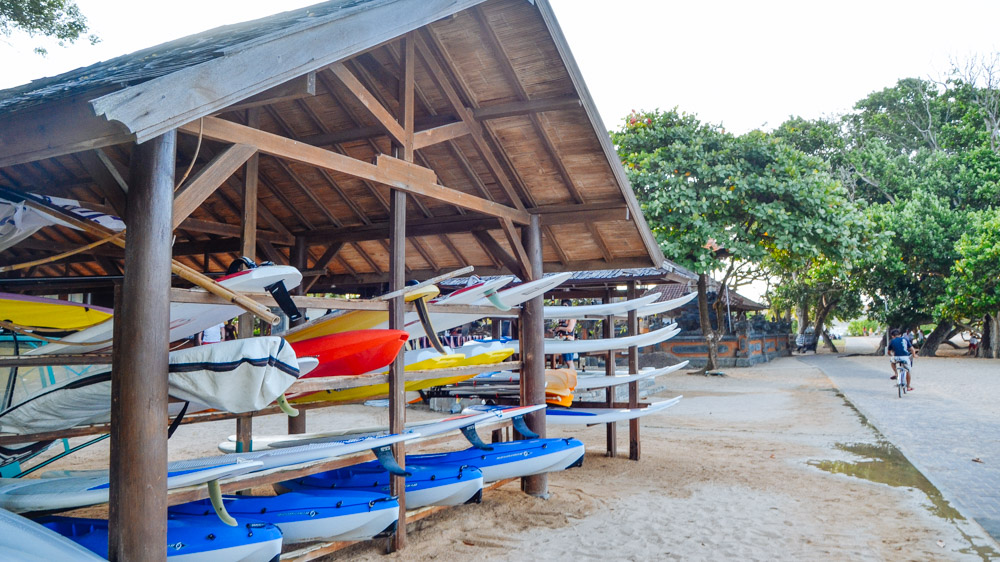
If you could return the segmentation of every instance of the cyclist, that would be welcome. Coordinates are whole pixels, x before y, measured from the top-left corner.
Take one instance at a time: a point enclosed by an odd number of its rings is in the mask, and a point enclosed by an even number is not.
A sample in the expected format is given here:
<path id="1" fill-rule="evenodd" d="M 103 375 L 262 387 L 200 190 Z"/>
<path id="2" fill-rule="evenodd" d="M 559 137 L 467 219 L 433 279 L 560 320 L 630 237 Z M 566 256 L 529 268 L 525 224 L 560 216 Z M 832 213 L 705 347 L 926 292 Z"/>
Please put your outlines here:
<path id="1" fill-rule="evenodd" d="M 912 358 L 917 354 L 909 339 L 901 336 L 899 329 L 893 329 L 890 333 L 891 340 L 887 346 L 887 352 L 891 357 L 891 366 L 894 374 L 890 378 L 894 380 L 898 377 L 897 363 L 905 362 L 910 368 L 906 371 L 907 375 L 906 386 L 908 392 L 913 390 L 912 385 Z"/>

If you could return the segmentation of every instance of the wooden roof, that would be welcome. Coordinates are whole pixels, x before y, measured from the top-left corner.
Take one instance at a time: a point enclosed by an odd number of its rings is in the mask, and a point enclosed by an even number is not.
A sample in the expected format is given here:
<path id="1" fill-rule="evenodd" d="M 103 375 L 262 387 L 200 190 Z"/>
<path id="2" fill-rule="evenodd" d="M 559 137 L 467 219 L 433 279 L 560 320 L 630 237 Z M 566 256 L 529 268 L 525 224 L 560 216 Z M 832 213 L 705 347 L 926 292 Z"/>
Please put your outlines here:
<path id="1" fill-rule="evenodd" d="M 389 186 L 410 192 L 407 221 L 407 277 L 418 279 L 470 264 L 481 274 L 523 273 L 525 257 L 518 229 L 538 215 L 542 230 L 544 271 L 658 267 L 665 261 L 646 223 L 548 3 L 519 0 L 338 0 L 241 24 L 223 27 L 0 93 L 0 187 L 77 199 L 95 209 L 123 213 L 132 145 L 177 128 L 177 180 L 186 177 L 175 196 L 175 258 L 206 272 L 222 271 L 243 249 L 255 249 L 256 257 L 307 269 L 311 291 L 385 282 L 388 270 Z M 117 275 L 123 253 L 108 245 L 26 272 L 34 277 Z M 92 240 L 75 231 L 55 226 L 0 254 L 0 263 L 24 263 Z M 404 108 L 408 83 L 413 85 L 412 128 L 407 130 Z M 399 144 L 414 148 L 412 163 L 400 156 Z M 258 195 L 244 204 L 244 189 Z M 412 61 L 412 81 L 403 79 Z"/>

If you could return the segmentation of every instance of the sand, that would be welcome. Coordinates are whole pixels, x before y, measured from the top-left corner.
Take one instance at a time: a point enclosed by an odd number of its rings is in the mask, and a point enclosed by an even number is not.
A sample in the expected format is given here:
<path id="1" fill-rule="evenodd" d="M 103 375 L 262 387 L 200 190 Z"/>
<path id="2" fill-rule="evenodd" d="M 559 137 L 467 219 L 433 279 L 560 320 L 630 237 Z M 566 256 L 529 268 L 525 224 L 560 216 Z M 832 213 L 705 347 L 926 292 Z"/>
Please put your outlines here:
<path id="1" fill-rule="evenodd" d="M 675 373 L 657 379 L 669 389 L 653 399 L 685 395 L 680 405 L 642 421 L 642 459 L 638 462 L 627 460 L 627 424 L 618 424 L 619 457 L 605 457 L 605 428 L 550 429 L 549 436 L 576 436 L 588 445 L 584 466 L 549 476 L 549 499 L 533 498 L 520 492 L 516 482 L 487 493 L 482 504 L 451 508 L 410 525 L 406 550 L 385 556 L 385 541 L 369 541 L 331 555 L 324 560 L 622 560 L 793 560 L 816 559 L 887 560 L 977 560 L 996 555 L 1000 550 L 974 523 L 935 516 L 924 492 L 827 472 L 808 463 L 827 460 L 862 461 L 835 445 L 879 442 L 880 436 L 838 395 L 826 375 L 793 358 L 784 358 L 748 369 L 726 369 L 727 377 L 705 377 Z M 170 442 L 171 459 L 214 454 L 216 444 L 235 431 L 233 421 L 183 426 Z M 361 425 L 385 421 L 386 409 L 349 405 L 326 414 L 310 413 L 309 430 L 319 430 L 324 424 Z M 103 443 L 51 468 L 93 468 L 106 466 L 107 445 Z M 254 420 L 257 432 L 283 433 L 285 421 L 280 415 Z M 411 408 L 409 419 L 422 419 L 438 415 L 420 408 Z"/>

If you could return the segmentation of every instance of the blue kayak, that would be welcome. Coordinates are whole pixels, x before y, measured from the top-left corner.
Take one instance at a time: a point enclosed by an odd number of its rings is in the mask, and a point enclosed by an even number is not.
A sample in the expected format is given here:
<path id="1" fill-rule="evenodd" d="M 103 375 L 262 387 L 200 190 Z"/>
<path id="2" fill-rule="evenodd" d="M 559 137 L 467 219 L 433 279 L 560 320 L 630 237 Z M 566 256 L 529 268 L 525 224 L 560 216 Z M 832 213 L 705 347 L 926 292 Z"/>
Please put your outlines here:
<path id="1" fill-rule="evenodd" d="M 224 502 L 227 512 L 241 523 L 246 519 L 255 519 L 276 525 L 281 530 L 285 544 L 315 541 L 344 541 L 365 540 L 394 530 L 398 517 L 399 505 L 396 498 L 377 492 L 353 490 L 324 490 L 319 493 L 289 493 L 278 496 L 224 496 Z M 209 499 L 169 507 L 170 514 L 214 516 L 214 509 Z"/>
<path id="2" fill-rule="evenodd" d="M 406 469 L 411 475 L 406 478 L 406 505 L 407 509 L 435 505 L 451 506 L 481 501 L 483 482 L 483 476 L 480 470 L 474 467 L 458 465 L 442 465 L 424 466 L 408 463 Z M 390 474 L 378 461 L 372 461 L 283 482 L 277 486 L 286 490 L 310 494 L 335 493 L 345 489 L 364 490 L 388 494 Z"/>
<path id="3" fill-rule="evenodd" d="M 168 559 L 172 562 L 220 562 L 230 560 L 245 562 L 267 562 L 277 559 L 281 552 L 282 542 L 281 532 L 276 526 L 262 521 L 241 520 L 239 526 L 231 527 L 221 522 L 214 513 L 210 516 L 168 516 L 166 549 Z M 108 559 L 108 538 L 109 532 L 107 520 L 64 517 L 48 517 L 37 520 L 41 524 L 104 558 Z"/>
<path id="4" fill-rule="evenodd" d="M 493 450 L 486 450 L 474 447 L 455 452 L 413 455 L 407 455 L 407 463 L 422 465 L 464 465 L 475 466 L 481 470 L 485 482 L 489 482 L 563 470 L 575 466 L 581 466 L 585 450 L 582 442 L 573 438 L 542 438 L 495 443 L 490 444 Z"/>

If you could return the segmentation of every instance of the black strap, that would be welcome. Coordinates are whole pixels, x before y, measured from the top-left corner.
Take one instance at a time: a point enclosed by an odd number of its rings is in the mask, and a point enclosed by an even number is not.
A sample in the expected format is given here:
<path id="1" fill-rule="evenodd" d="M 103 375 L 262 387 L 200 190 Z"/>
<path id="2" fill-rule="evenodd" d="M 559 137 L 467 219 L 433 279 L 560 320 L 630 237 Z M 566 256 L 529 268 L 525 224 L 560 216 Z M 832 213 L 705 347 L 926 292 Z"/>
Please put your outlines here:
<path id="1" fill-rule="evenodd" d="M 185 401 L 182 407 L 180 412 L 171 423 L 168 429 L 168 439 L 172 436 L 181 423 L 185 415 L 190 404 L 190 401 Z"/>
<path id="2" fill-rule="evenodd" d="M 303 317 L 300 311 L 293 301 L 283 281 L 279 281 L 271 285 L 265 287 L 266 291 L 271 294 L 281 309 L 289 319 L 291 323 L 299 320 Z"/>
<path id="3" fill-rule="evenodd" d="M 437 335 L 431 322 L 424 298 L 415 300 L 415 304 L 420 321 L 423 326 L 426 336 L 435 350 L 444 355 L 450 353 L 444 347 Z"/>
<path id="4" fill-rule="evenodd" d="M 251 259 L 245 256 L 241 256 L 233 261 L 227 269 L 226 275 L 231 275 L 242 270 L 244 266 L 248 269 L 254 269 L 259 266 Z"/>

